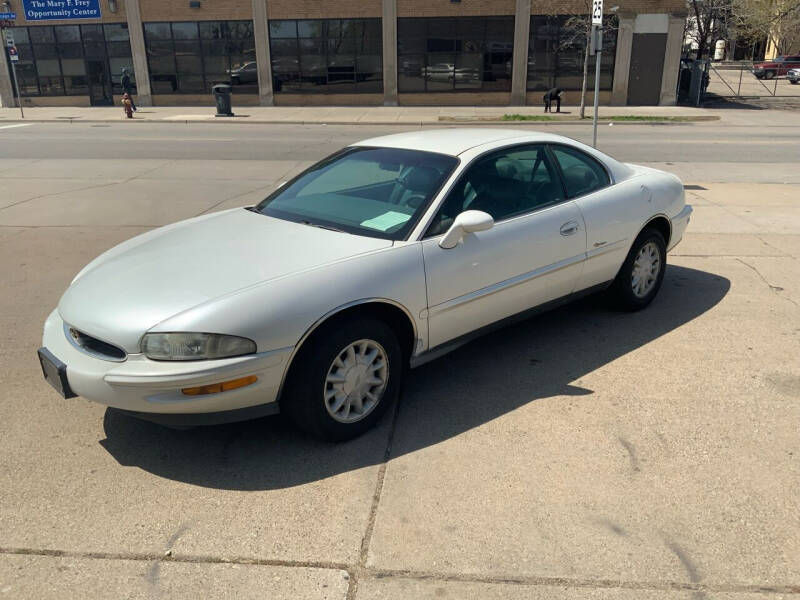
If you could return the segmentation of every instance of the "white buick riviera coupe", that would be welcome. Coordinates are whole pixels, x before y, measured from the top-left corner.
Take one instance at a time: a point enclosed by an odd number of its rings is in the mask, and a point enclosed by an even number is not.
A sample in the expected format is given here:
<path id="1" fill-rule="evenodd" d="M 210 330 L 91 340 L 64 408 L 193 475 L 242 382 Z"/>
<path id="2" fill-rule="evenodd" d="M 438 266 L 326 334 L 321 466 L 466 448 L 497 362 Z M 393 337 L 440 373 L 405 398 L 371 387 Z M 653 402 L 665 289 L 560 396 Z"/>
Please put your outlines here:
<path id="1" fill-rule="evenodd" d="M 478 128 L 419 131 L 370 139 L 342 149 L 281 186 L 258 205 L 204 215 L 144 233 L 107 251 L 78 273 L 45 324 L 39 358 L 46 380 L 65 397 L 81 396 L 141 418 L 177 427 L 236 421 L 281 412 L 311 433 L 335 441 L 353 437 L 373 426 L 398 395 L 405 372 L 498 325 L 582 295 L 606 289 L 623 310 L 642 309 L 654 299 L 664 278 L 667 252 L 679 242 L 691 217 L 680 180 L 671 174 L 618 161 L 581 143 L 555 135 L 505 129 Z"/>

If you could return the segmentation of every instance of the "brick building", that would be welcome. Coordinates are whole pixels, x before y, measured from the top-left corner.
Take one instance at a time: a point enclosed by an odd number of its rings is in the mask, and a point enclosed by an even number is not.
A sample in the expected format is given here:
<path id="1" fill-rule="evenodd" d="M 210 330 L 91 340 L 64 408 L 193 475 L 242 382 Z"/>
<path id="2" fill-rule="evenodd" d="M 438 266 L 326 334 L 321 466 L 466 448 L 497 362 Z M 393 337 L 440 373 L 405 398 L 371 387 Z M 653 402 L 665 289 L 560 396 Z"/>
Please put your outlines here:
<path id="1" fill-rule="evenodd" d="M 585 37 L 576 29 L 574 16 L 588 14 L 588 0 L 282 0 L 99 0 L 100 18 L 72 20 L 34 20 L 35 0 L 0 1 L 0 10 L 17 12 L 17 19 L 4 31 L 11 31 L 18 50 L 17 75 L 25 106 L 79 106 L 119 104 L 121 70 L 126 67 L 135 80 L 138 105 L 210 105 L 210 89 L 215 83 L 233 82 L 235 105 L 511 105 L 540 104 L 542 91 L 556 86 L 565 90 L 567 104 L 576 102 L 580 92 Z M 605 0 L 606 24 L 601 65 L 600 103 L 617 105 L 674 104 L 686 6 L 684 0 Z M 0 62 L 0 105 L 15 106 L 8 57 Z M 590 63 L 590 103 L 594 68 L 593 57 Z M 56 4 L 74 5 L 75 0 L 56 0 Z"/>

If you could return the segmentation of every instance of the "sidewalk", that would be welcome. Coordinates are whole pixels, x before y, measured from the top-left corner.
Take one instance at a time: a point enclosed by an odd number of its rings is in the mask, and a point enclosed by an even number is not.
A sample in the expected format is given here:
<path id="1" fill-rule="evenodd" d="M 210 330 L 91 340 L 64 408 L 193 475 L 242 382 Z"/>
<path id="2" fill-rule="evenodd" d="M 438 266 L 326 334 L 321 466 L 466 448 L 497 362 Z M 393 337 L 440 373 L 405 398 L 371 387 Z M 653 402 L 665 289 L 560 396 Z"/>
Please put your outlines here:
<path id="1" fill-rule="evenodd" d="M 446 106 L 398 107 L 326 107 L 308 106 L 276 107 L 234 106 L 235 118 L 215 118 L 215 107 L 142 107 L 134 116 L 133 122 L 194 122 L 312 124 L 368 124 L 372 125 L 407 124 L 429 125 L 467 122 L 484 123 L 501 121 L 505 114 L 544 116 L 543 108 L 539 106 L 511 107 L 507 106 L 479 107 Z M 80 121 L 85 122 L 109 122 L 126 121 L 121 107 L 25 107 L 25 121 L 42 122 Z M 600 107 L 600 117 L 623 116 L 637 116 L 673 118 L 677 117 L 702 120 L 715 120 L 741 111 L 715 110 L 671 106 L 667 107 Z M 562 107 L 563 113 L 551 115 L 560 123 L 572 121 L 578 122 L 578 107 Z M 0 108 L 0 123 L 21 121 L 18 108 Z M 587 107 L 586 116 L 591 118 L 592 108 Z M 549 121 L 533 121 L 545 124 Z"/>

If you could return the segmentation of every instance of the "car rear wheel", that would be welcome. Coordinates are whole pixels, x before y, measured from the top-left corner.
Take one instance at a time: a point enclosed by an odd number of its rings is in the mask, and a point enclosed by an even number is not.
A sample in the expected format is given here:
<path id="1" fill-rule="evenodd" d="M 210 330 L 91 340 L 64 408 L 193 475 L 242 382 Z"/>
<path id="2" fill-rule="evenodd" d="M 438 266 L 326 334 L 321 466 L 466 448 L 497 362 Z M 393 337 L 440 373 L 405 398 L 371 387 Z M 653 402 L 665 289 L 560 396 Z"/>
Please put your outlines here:
<path id="1" fill-rule="evenodd" d="M 310 337 L 295 357 L 280 401 L 281 409 L 299 427 L 318 437 L 333 441 L 343 441 L 360 435 L 375 425 L 398 395 L 404 370 L 400 345 L 392 329 L 385 323 L 374 318 L 351 318 L 324 325 Z"/>
<path id="2" fill-rule="evenodd" d="M 654 229 L 645 229 L 636 239 L 611 287 L 611 292 L 618 306 L 624 310 L 633 311 L 642 309 L 649 305 L 657 294 L 662 283 L 666 266 L 666 243 L 661 233 Z"/>
<path id="3" fill-rule="evenodd" d="M 798 80 L 790 80 L 790 82 L 793 86 L 794 85 L 798 84 Z"/>

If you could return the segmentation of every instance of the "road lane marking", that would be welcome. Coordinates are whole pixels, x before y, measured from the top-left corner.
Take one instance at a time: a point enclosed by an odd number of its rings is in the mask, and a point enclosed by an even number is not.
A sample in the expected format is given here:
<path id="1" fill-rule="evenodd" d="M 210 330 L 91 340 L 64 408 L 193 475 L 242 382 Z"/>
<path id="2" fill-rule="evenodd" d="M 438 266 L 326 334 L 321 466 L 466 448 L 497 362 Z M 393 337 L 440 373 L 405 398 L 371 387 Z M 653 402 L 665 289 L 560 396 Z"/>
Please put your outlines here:
<path id="1" fill-rule="evenodd" d="M 29 126 L 34 125 L 34 123 L 27 123 L 23 124 L 19 124 L 11 125 L 0 126 L 0 130 L 5 129 L 15 128 Z"/>

